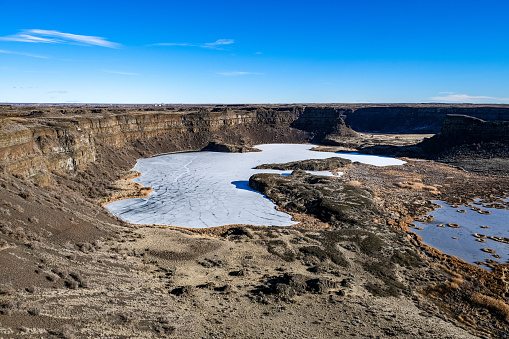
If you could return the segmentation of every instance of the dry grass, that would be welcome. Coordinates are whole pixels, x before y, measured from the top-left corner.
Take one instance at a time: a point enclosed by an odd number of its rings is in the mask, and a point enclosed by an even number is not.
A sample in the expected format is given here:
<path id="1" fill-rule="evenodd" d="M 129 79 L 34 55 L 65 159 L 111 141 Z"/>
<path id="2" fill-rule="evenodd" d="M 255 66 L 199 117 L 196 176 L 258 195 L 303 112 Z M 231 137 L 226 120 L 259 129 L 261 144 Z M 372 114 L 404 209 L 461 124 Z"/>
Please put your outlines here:
<path id="1" fill-rule="evenodd" d="M 424 185 L 423 183 L 417 182 L 412 182 L 406 181 L 404 182 L 397 182 L 395 185 L 401 188 L 412 189 L 412 190 L 421 191 L 429 191 L 433 193 L 438 193 L 438 189 L 436 187 L 432 186 Z"/>
<path id="2" fill-rule="evenodd" d="M 452 289 L 458 289 L 459 287 L 464 281 L 461 277 L 453 277 L 449 283 L 449 287 Z"/>
<path id="3" fill-rule="evenodd" d="M 489 310 L 501 317 L 507 322 L 509 323 L 509 305 L 505 303 L 501 300 L 490 297 L 479 293 L 476 293 L 471 296 L 471 301 L 476 304 Z"/>

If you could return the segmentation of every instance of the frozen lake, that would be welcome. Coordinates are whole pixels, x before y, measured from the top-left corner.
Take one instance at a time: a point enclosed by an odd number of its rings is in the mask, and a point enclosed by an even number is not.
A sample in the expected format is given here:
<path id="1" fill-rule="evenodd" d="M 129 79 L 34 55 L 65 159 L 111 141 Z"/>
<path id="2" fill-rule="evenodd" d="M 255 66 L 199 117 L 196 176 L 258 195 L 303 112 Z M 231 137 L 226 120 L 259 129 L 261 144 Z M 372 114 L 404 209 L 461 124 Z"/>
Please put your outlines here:
<path id="1" fill-rule="evenodd" d="M 484 262 L 489 259 L 495 260 L 501 263 L 507 263 L 509 259 L 509 244 L 503 243 L 490 239 L 489 236 L 509 238 L 509 209 L 488 208 L 481 205 L 479 201 L 468 206 L 451 206 L 441 201 L 433 201 L 442 207 L 430 213 L 435 219 L 431 222 L 413 222 L 418 227 L 423 228 L 422 230 L 410 229 L 423 238 L 423 242 L 447 254 L 455 256 L 473 264 L 477 261 Z M 486 236 L 483 242 L 479 242 L 474 234 Z M 475 210 L 479 208 L 491 214 L 482 214 Z M 448 227 L 449 223 L 458 224 L 460 228 Z M 492 249 L 495 253 L 488 253 L 482 250 L 483 248 Z M 437 226 L 442 225 L 446 227 Z"/>
<path id="2" fill-rule="evenodd" d="M 291 171 L 265 170 L 252 169 L 260 164 L 281 163 L 310 159 L 323 159 L 333 157 L 340 157 L 376 166 L 401 165 L 404 161 L 391 158 L 351 153 L 334 153 L 309 151 L 315 145 L 303 144 L 266 144 L 254 146 L 263 151 L 247 153 L 196 152 L 169 154 L 139 160 L 133 169 L 143 174 L 134 180 L 146 187 L 152 187 L 154 190 L 149 197 L 116 201 L 105 206 L 109 211 L 126 221 L 138 224 L 148 224 L 169 225 L 196 228 L 204 228 L 224 225 L 241 224 L 276 226 L 286 226 L 294 224 L 290 215 L 277 211 L 271 201 L 249 187 L 248 180 L 254 173 L 274 173 L 287 174 Z M 322 175 L 333 175 L 329 172 L 313 172 Z"/>

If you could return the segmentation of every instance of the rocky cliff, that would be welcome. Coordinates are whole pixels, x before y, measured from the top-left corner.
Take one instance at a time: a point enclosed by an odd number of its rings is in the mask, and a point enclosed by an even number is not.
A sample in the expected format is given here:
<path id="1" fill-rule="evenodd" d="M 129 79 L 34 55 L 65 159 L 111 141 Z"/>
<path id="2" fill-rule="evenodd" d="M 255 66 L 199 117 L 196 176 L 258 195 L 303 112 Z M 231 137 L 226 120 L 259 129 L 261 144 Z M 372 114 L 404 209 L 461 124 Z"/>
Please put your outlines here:
<path id="1" fill-rule="evenodd" d="M 369 107 L 362 107 L 344 111 L 345 122 L 352 127 L 355 131 L 364 132 L 395 133 L 414 133 L 435 134 L 440 132 L 447 115 L 452 114 L 466 115 L 479 118 L 487 121 L 498 120 L 509 120 L 509 106 L 505 105 L 493 105 L 489 106 L 483 105 L 403 105 L 399 106 L 393 105 L 384 106 L 378 105 L 374 105 Z"/>
<path id="2" fill-rule="evenodd" d="M 447 116 L 442 127 L 440 135 L 441 139 L 447 139 L 449 143 L 456 143 L 493 141 L 505 142 L 509 141 L 509 121 L 499 120 L 491 121 L 487 121 L 470 116 L 453 114 Z"/>
<path id="3" fill-rule="evenodd" d="M 210 141 L 247 145 L 271 142 L 321 142 L 332 137 L 339 138 L 350 137 L 355 135 L 349 124 L 356 130 L 400 133 L 439 132 L 447 113 L 468 113 L 485 121 L 496 119 L 509 119 L 509 106 L 503 105 L 484 106 L 460 105 L 305 105 L 241 105 L 237 106 L 218 106 L 120 107 L 59 107 L 24 107 L 0 106 L 0 169 L 16 176 L 33 178 L 40 183 L 48 182 L 47 172 L 82 173 L 92 164 L 109 163 L 124 169 L 130 168 L 137 158 L 168 152 L 203 149 Z M 458 117 L 445 123 L 443 132 L 461 135 L 468 130 Z M 489 125 L 489 136 L 496 130 L 497 135 L 503 136 L 507 134 L 507 124 L 482 122 L 473 133 Z M 112 173 L 104 171 L 107 176 Z"/>
<path id="4" fill-rule="evenodd" d="M 5 172 L 24 177 L 36 177 L 46 172 L 60 171 L 69 172 L 82 171 L 89 165 L 99 159 L 105 150 L 137 150 L 138 156 L 150 156 L 159 153 L 183 150 L 200 150 L 213 138 L 225 139 L 232 142 L 238 141 L 243 136 L 253 142 L 259 142 L 277 140 L 281 142 L 301 142 L 309 139 L 308 133 L 293 129 L 289 125 L 299 117 L 292 112 L 261 111 L 241 112 L 216 112 L 201 112 L 132 112 L 124 114 L 85 114 L 68 116 L 64 115 L 45 118 L 29 116 L 4 118 L 0 123 L 0 164 Z"/>

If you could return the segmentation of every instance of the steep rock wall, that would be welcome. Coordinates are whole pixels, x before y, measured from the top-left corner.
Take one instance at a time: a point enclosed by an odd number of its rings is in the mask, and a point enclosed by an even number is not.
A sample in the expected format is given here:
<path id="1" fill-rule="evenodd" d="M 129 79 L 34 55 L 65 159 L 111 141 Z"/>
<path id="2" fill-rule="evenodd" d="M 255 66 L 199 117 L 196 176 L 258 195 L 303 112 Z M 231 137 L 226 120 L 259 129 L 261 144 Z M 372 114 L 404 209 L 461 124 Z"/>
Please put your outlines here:
<path id="1" fill-rule="evenodd" d="M 407 133 L 438 133 L 448 113 L 466 113 L 487 121 L 501 119 L 509 120 L 509 105 L 480 106 L 426 105 L 375 105 L 326 105 L 247 105 L 229 106 L 167 107 L 162 109 L 129 107 L 121 108 L 74 107 L 37 108 L 8 106 L 0 108 L 0 170 L 19 176 L 37 178 L 51 172 L 81 173 L 92 165 L 97 166 L 103 163 L 104 175 L 109 165 L 124 169 L 131 168 L 137 158 L 152 156 L 160 153 L 202 149 L 211 141 L 220 141 L 227 144 L 247 144 L 277 142 L 320 142 L 332 134 L 341 138 L 355 135 L 343 122 L 362 132 Z M 461 125 L 451 121 L 448 133 L 456 129 L 458 134 L 462 134 Z M 502 135 L 506 132 L 505 127 L 500 130 Z"/>
<path id="2" fill-rule="evenodd" d="M 391 106 L 383 107 L 377 106 L 356 108 L 344 111 L 345 118 L 345 122 L 352 127 L 355 131 L 364 132 L 395 133 L 415 133 L 434 134 L 439 133 L 447 115 L 450 114 L 456 114 L 467 115 L 488 121 L 495 120 L 509 120 L 509 107 L 505 106 L 477 106 L 471 107 L 411 105 L 413 106 L 396 106 Z"/>
<path id="3" fill-rule="evenodd" d="M 498 141 L 505 142 L 509 141 L 509 121 L 503 121 L 499 120 L 491 121 L 487 121 L 474 117 L 463 115 L 448 115 L 446 118 L 442 127 L 440 135 L 442 139 L 448 139 L 453 143 L 473 142 L 492 141 Z"/>
<path id="4" fill-rule="evenodd" d="M 4 119 L 0 128 L 0 166 L 8 173 L 24 177 L 33 177 L 48 172 L 79 172 L 98 159 L 105 156 L 105 149 L 110 153 L 132 152 L 138 157 L 154 155 L 158 153 L 185 150 L 198 150 L 204 147 L 213 139 L 218 138 L 237 143 L 242 137 L 247 136 L 251 142 L 304 142 L 310 139 L 310 133 L 290 127 L 291 123 L 299 118 L 299 112 L 295 110 L 255 110 L 249 111 L 198 112 L 161 112 L 94 115 L 68 117 L 38 118 L 18 118 Z"/>

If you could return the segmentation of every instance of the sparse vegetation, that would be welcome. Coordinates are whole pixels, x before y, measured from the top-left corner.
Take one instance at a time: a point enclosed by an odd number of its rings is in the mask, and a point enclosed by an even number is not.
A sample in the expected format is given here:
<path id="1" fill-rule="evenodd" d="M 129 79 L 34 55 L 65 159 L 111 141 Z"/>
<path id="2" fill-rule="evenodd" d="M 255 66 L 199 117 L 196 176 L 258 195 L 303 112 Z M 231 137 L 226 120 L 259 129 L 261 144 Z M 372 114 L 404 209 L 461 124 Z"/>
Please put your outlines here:
<path id="1" fill-rule="evenodd" d="M 279 239 L 277 240 L 270 240 L 266 242 L 267 246 L 267 249 L 269 253 L 276 255 L 283 259 L 284 261 L 291 262 L 295 260 L 295 254 L 288 246 L 285 242 Z"/>
<path id="2" fill-rule="evenodd" d="M 366 289 L 376 296 L 382 297 L 393 296 L 397 296 L 401 294 L 401 291 L 405 289 L 405 285 L 398 281 L 394 273 L 394 267 L 390 263 L 384 262 L 375 262 L 371 263 L 364 263 L 363 268 L 368 272 L 381 281 L 383 285 L 370 281 L 365 285 Z"/>
<path id="3" fill-rule="evenodd" d="M 509 323 L 509 305 L 503 301 L 480 293 L 476 293 L 471 296 L 471 301 L 481 307 L 488 309 L 492 312 L 497 316 L 498 316 L 506 322 Z"/>

